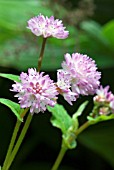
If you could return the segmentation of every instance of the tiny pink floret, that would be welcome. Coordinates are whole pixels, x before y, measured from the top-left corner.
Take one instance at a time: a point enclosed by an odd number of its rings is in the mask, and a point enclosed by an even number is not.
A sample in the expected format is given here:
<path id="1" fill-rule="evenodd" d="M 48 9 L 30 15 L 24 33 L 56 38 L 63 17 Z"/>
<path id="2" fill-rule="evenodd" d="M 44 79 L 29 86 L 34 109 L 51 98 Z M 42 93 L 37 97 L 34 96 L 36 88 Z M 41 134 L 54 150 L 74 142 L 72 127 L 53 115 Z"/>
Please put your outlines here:
<path id="1" fill-rule="evenodd" d="M 110 108 L 113 114 L 114 112 L 114 94 L 110 91 L 109 90 L 109 86 L 107 86 L 103 88 L 103 86 L 100 86 L 100 88 L 96 90 L 96 95 L 93 99 L 95 103 L 97 103 L 101 104 L 99 103 L 103 104 L 101 103 L 107 104 L 107 107 L 111 107 Z"/>

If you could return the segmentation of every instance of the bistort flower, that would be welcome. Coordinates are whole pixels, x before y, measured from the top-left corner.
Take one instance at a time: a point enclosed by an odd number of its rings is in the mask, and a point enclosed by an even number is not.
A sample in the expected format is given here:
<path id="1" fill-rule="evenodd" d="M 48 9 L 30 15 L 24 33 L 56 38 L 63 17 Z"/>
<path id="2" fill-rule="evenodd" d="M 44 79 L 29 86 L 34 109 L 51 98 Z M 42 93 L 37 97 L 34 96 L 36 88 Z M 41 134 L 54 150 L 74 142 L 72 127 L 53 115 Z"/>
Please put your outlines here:
<path id="1" fill-rule="evenodd" d="M 59 69 L 57 72 L 57 84 L 56 82 L 58 92 L 62 95 L 67 102 L 72 105 L 72 101 L 76 101 L 77 98 L 81 95 L 92 95 L 97 91 L 95 90 L 99 88 L 100 82 L 99 80 L 101 76 L 101 73 L 97 71 L 97 68 L 94 60 L 93 60 L 86 55 L 81 54 L 77 53 L 73 53 L 71 57 L 71 55 L 67 53 L 66 55 L 65 53 L 65 61 L 63 61 L 62 65 L 62 69 Z"/>
<path id="2" fill-rule="evenodd" d="M 49 19 L 46 15 L 46 17 L 40 14 L 40 15 L 37 16 L 32 18 L 28 21 L 28 26 L 27 28 L 31 30 L 31 32 L 37 36 L 43 36 L 44 38 L 51 37 L 55 37 L 59 39 L 64 39 L 68 37 L 69 33 L 69 31 L 66 31 L 64 26 L 63 25 L 62 21 L 58 19 L 54 19 L 54 16 L 51 16 Z"/>
<path id="3" fill-rule="evenodd" d="M 14 88 L 10 91 L 19 92 L 14 96 L 18 98 L 21 108 L 29 108 L 30 106 L 30 111 L 32 114 L 35 113 L 43 112 L 46 110 L 46 106 L 48 105 L 53 107 L 56 103 L 57 96 L 58 92 L 57 92 L 55 84 L 54 85 L 53 80 L 50 79 L 49 75 L 44 75 L 44 73 L 42 72 L 40 73 L 35 70 L 37 69 L 30 68 L 32 69 L 28 69 L 28 74 L 23 72 L 20 74 L 20 78 L 21 82 L 19 83 L 17 82 L 11 86 Z"/>
<path id="4" fill-rule="evenodd" d="M 96 95 L 93 99 L 96 106 L 97 104 L 99 108 L 99 114 L 105 114 L 105 115 L 111 112 L 114 113 L 114 96 L 112 92 L 110 91 L 109 90 L 109 86 L 104 87 L 104 89 L 101 85 L 100 88 L 96 90 Z"/>
<path id="5" fill-rule="evenodd" d="M 71 57 L 71 55 L 67 53 L 66 55 L 65 53 L 65 61 L 63 61 L 62 66 L 64 71 L 69 75 L 69 79 L 72 91 L 73 92 L 77 94 L 77 96 L 81 94 L 82 95 L 93 95 L 96 91 L 96 89 L 98 89 L 100 82 L 99 80 L 101 76 L 101 73 L 97 71 L 97 68 L 94 60 L 93 60 L 86 55 L 81 54 L 77 53 L 73 53 Z"/>

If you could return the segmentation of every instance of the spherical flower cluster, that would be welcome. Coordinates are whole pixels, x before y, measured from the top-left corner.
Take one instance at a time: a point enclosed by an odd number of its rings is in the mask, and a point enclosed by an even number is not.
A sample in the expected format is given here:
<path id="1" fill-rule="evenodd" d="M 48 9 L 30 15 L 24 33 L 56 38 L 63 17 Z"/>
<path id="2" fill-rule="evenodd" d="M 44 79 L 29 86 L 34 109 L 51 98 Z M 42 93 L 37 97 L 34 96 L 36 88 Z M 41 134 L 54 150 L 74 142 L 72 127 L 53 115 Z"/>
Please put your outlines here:
<path id="1" fill-rule="evenodd" d="M 106 86 L 104 89 L 101 85 L 100 88 L 96 90 L 96 95 L 93 99 L 95 104 L 98 105 L 99 109 L 100 107 L 99 112 L 99 114 L 105 114 L 105 115 L 111 112 L 114 113 L 114 96 L 112 92 L 110 91 L 109 90 L 109 86 Z"/>
<path id="2" fill-rule="evenodd" d="M 81 54 L 77 53 L 73 53 L 71 57 L 71 55 L 67 53 L 66 55 L 65 53 L 65 61 L 63 61 L 62 66 L 62 73 L 61 77 L 59 76 L 57 76 L 57 86 L 61 89 L 63 93 L 63 97 L 67 93 L 68 96 L 68 93 L 62 90 L 66 90 L 70 89 L 70 90 L 73 94 L 73 99 L 71 99 L 72 101 L 76 100 L 79 96 L 80 95 L 92 95 L 96 92 L 96 88 L 97 90 L 100 84 L 100 82 L 99 80 L 101 76 L 101 73 L 97 71 L 97 68 L 94 60 L 93 60 L 86 55 Z M 67 88 L 63 85 L 62 87 L 62 82 L 64 82 L 68 84 Z M 69 102 L 68 99 L 67 101 Z M 58 74 L 60 74 L 59 72 Z"/>
<path id="3" fill-rule="evenodd" d="M 32 18 L 28 21 L 28 26 L 27 28 L 31 30 L 31 32 L 37 36 L 43 36 L 44 38 L 51 37 L 55 37 L 59 39 L 64 39 L 68 37 L 69 33 L 69 31 L 65 31 L 65 27 L 63 25 L 62 21 L 58 19 L 56 19 L 55 21 L 54 16 L 52 16 L 49 18 L 46 16 L 45 18 L 44 16 L 40 14 L 40 15 L 37 16 Z"/>
<path id="4" fill-rule="evenodd" d="M 44 73 L 42 72 L 40 73 L 35 70 L 37 69 L 31 69 L 33 68 L 29 69 L 28 70 L 28 74 L 23 72 L 20 74 L 20 78 L 21 82 L 17 82 L 11 86 L 14 88 L 10 91 L 19 92 L 14 96 L 18 98 L 21 108 L 29 108 L 30 106 L 30 111 L 32 114 L 35 113 L 43 112 L 46 110 L 46 106 L 48 105 L 53 107 L 56 103 L 57 96 L 56 98 L 56 96 L 58 93 L 55 85 L 48 75 L 43 75 Z"/>

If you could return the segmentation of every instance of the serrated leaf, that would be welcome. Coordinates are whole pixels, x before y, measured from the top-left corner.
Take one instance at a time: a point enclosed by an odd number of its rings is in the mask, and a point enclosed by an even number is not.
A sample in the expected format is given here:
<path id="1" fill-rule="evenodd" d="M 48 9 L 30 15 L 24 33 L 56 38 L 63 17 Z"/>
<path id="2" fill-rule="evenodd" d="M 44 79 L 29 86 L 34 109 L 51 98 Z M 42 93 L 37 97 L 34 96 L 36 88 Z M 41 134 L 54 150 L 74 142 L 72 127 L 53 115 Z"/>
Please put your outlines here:
<path id="1" fill-rule="evenodd" d="M 96 123 L 109 120 L 114 119 L 114 114 L 110 114 L 112 115 L 101 115 L 95 118 L 93 118 L 90 116 L 87 117 L 87 118 L 90 122 L 90 124 L 96 124 Z"/>
<path id="2" fill-rule="evenodd" d="M 4 104 L 5 105 L 11 109 L 11 110 L 20 121 L 24 121 L 23 120 L 20 115 L 20 113 L 21 113 L 23 109 L 20 108 L 20 105 L 8 99 L 0 98 L 0 103 Z"/>
<path id="3" fill-rule="evenodd" d="M 17 82 L 20 82 L 19 76 L 11 74 L 0 73 L 0 77 L 3 77 Z"/>
<path id="4" fill-rule="evenodd" d="M 64 133 L 65 134 L 69 128 L 70 127 L 72 126 L 72 120 L 70 116 L 69 116 L 67 112 L 62 105 L 57 104 L 53 107 L 48 106 L 47 108 L 49 112 L 50 111 L 52 114 L 51 122 L 53 126 L 54 126 L 61 129 L 62 133 Z"/>

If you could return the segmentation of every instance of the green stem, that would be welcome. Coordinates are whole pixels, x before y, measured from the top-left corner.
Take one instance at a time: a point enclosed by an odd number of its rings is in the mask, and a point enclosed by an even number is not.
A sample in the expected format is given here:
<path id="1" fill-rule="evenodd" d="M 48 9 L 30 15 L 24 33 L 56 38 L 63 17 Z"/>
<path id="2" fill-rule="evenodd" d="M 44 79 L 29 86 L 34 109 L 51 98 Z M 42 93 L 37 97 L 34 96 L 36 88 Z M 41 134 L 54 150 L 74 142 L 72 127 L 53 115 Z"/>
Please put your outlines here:
<path id="1" fill-rule="evenodd" d="M 32 115 L 29 113 L 23 128 L 21 133 L 14 148 L 10 156 L 7 166 L 5 170 L 8 170 L 12 163 L 15 157 L 22 142 L 27 131 L 29 126 L 32 119 Z"/>
<path id="2" fill-rule="evenodd" d="M 57 170 L 65 154 L 67 150 L 67 148 L 66 147 L 62 145 L 61 149 L 57 158 L 51 170 Z"/>
<path id="3" fill-rule="evenodd" d="M 65 154 L 68 149 L 67 145 L 66 147 L 63 140 L 62 145 L 62 146 L 58 156 L 51 170 L 57 170 Z M 75 137 L 76 137 L 84 130 L 90 125 L 89 121 L 85 122 L 81 127 L 80 125 L 79 129 L 77 129 L 75 133 Z M 71 135 L 70 138 L 68 140 L 69 144 L 72 143 L 73 140 L 75 140 L 74 136 L 72 137 Z"/>
<path id="4" fill-rule="evenodd" d="M 38 61 L 38 72 L 40 72 L 42 62 L 43 58 L 44 51 L 47 38 L 43 38 L 42 47 L 41 48 L 40 55 Z"/>
<path id="5" fill-rule="evenodd" d="M 10 155 L 14 146 L 15 141 L 17 136 L 17 134 L 19 130 L 19 128 L 22 122 L 17 119 L 13 134 L 10 142 L 8 150 L 6 156 L 5 160 L 3 164 L 2 170 L 5 170 L 9 159 L 10 157 Z M 23 119 L 24 116 L 27 112 L 29 108 L 26 109 L 22 112 L 21 116 Z"/>
<path id="6" fill-rule="evenodd" d="M 25 110 L 21 113 L 20 117 L 23 118 L 26 114 L 28 112 L 29 108 L 28 108 L 24 109 Z"/>
<path id="7" fill-rule="evenodd" d="M 74 134 L 75 135 L 70 136 L 68 140 L 69 145 L 70 144 L 76 139 L 79 134 L 83 131 L 90 125 L 89 121 L 85 122 L 81 127 L 80 125 L 79 129 L 76 130 Z"/>
<path id="8" fill-rule="evenodd" d="M 17 120 L 14 130 L 11 140 L 8 150 L 6 156 L 3 166 L 2 170 L 5 170 L 6 168 L 6 166 L 8 162 L 8 160 L 12 151 L 14 145 L 17 135 L 19 128 L 21 124 L 21 120 L 20 122 L 17 118 Z"/>
<path id="9" fill-rule="evenodd" d="M 89 121 L 85 122 L 81 127 L 80 125 L 79 129 L 76 130 L 75 135 L 77 136 L 90 125 Z"/>

